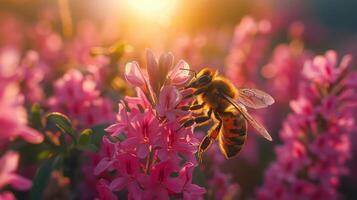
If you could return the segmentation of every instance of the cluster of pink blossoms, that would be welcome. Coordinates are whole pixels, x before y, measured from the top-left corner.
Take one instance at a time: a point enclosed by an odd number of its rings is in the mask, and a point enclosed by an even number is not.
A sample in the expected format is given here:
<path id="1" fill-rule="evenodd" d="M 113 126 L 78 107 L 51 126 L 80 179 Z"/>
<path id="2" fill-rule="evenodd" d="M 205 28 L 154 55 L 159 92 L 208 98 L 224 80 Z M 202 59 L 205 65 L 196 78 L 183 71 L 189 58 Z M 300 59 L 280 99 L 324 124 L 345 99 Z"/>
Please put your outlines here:
<path id="1" fill-rule="evenodd" d="M 262 69 L 262 73 L 264 77 L 270 79 L 267 87 L 278 101 L 279 103 L 283 103 L 288 104 L 289 100 L 297 97 L 298 83 L 301 77 L 300 72 L 305 61 L 310 57 L 308 53 L 304 50 L 299 50 L 292 46 L 293 42 L 289 44 L 281 44 L 277 46 L 274 50 L 271 58 L 268 64 L 265 65 Z"/>
<path id="2" fill-rule="evenodd" d="M 235 85 L 240 86 L 247 84 L 248 80 L 252 80 L 255 76 L 259 62 L 261 62 L 264 52 L 267 47 L 269 43 L 269 35 L 271 31 L 271 26 L 270 22 L 266 20 L 257 21 L 249 16 L 245 16 L 241 21 L 236 27 L 234 33 L 232 44 L 229 54 L 226 59 L 226 69 L 227 73 L 226 76 L 232 80 Z"/>
<path id="3" fill-rule="evenodd" d="M 257 191 L 258 199 L 312 199 L 316 200 L 321 199 L 338 199 L 339 195 L 337 191 L 339 184 L 339 177 L 348 173 L 345 164 L 351 153 L 350 144 L 350 138 L 351 134 L 355 129 L 353 114 L 356 110 L 355 103 L 357 97 L 356 92 L 357 87 L 354 80 L 357 74 L 349 72 L 348 66 L 351 59 L 350 55 L 343 57 L 337 68 L 337 54 L 333 51 L 329 51 L 323 56 L 317 56 L 311 61 L 306 62 L 303 69 L 303 76 L 307 79 L 300 84 L 300 90 L 298 98 L 290 103 L 293 113 L 288 116 L 284 124 L 280 136 L 283 143 L 275 148 L 277 158 L 265 172 L 265 177 L 263 186 Z"/>
<path id="4" fill-rule="evenodd" d="M 10 185 L 15 189 L 23 191 L 29 189 L 32 185 L 30 180 L 22 177 L 15 172 L 19 162 L 19 155 L 16 151 L 9 150 L 5 152 L 4 150 L 9 142 L 19 137 L 30 143 L 41 143 L 44 138 L 42 134 L 27 126 L 27 115 L 23 103 L 24 97 L 19 93 L 20 89 L 17 80 L 20 75 L 16 71 L 16 65 L 11 65 L 12 63 L 6 56 L 2 57 L 0 55 L 0 109 L 2 113 L 0 117 L 0 153 L 1 151 L 0 160 L 0 199 L 15 199 L 14 195 L 10 192 L 3 190 L 5 186 Z"/>
<path id="5" fill-rule="evenodd" d="M 181 128 L 180 120 L 184 117 L 189 117 L 189 112 L 182 111 L 179 107 L 188 104 L 190 100 L 183 98 L 189 91 L 178 90 L 190 79 L 189 70 L 189 65 L 181 59 L 174 67 L 173 63 L 174 59 L 171 53 L 161 55 L 157 62 L 152 52 L 147 50 L 147 76 L 143 72 L 136 61 L 127 63 L 125 67 L 125 76 L 128 82 L 137 88 L 137 97 L 125 97 L 119 105 L 119 110 L 117 116 L 117 122 L 106 129 L 110 136 L 104 137 L 101 150 L 103 157 L 95 169 L 95 174 L 101 178 L 97 185 L 97 189 L 101 199 L 117 199 L 116 193 L 126 191 L 129 199 L 168 199 L 172 197 L 187 199 L 200 199 L 206 190 L 192 183 L 192 172 L 197 163 L 195 154 L 199 140 L 193 135 L 193 127 Z"/>
<path id="6" fill-rule="evenodd" d="M 93 76 L 89 74 L 84 76 L 80 71 L 75 69 L 71 69 L 58 80 L 54 84 L 54 96 L 49 99 L 49 103 L 51 110 L 65 113 L 72 119 L 77 120 L 77 123 L 82 127 L 89 127 L 103 123 L 106 123 L 113 120 L 114 116 L 112 112 L 112 103 L 109 99 L 100 97 L 100 92 L 97 87 L 98 85 Z"/>

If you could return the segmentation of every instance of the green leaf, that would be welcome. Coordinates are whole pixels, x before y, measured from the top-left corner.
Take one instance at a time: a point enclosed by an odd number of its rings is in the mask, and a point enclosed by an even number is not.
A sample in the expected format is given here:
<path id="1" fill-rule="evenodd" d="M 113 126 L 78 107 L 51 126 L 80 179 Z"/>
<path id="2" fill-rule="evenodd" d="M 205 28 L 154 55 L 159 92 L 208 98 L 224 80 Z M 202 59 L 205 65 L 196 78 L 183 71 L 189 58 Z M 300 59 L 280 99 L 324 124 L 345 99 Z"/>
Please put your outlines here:
<path id="1" fill-rule="evenodd" d="M 37 160 L 43 160 L 51 157 L 52 156 L 52 152 L 48 150 L 44 150 L 40 152 L 39 152 L 37 156 Z"/>
<path id="2" fill-rule="evenodd" d="M 30 192 L 30 200 L 39 200 L 43 199 L 43 192 L 45 188 L 46 187 L 53 168 L 52 169 L 52 164 L 53 160 L 51 159 L 43 162 L 43 163 L 38 169 L 33 180 L 33 184 L 31 189 Z"/>
<path id="3" fill-rule="evenodd" d="M 123 56 L 125 52 L 127 52 L 131 50 L 131 47 L 125 43 L 121 41 L 117 42 L 115 44 L 108 48 L 108 53 L 112 60 L 117 61 Z"/>
<path id="4" fill-rule="evenodd" d="M 52 168 L 57 170 L 61 169 L 61 168 L 63 165 L 63 155 L 56 155 L 58 156 L 54 157 L 52 164 Z"/>
<path id="5" fill-rule="evenodd" d="M 90 144 L 91 140 L 91 136 L 93 133 L 94 132 L 90 129 L 86 129 L 82 131 L 79 137 L 78 143 L 81 145 L 86 145 Z"/>
<path id="6" fill-rule="evenodd" d="M 46 124 L 47 126 L 52 127 L 53 125 L 59 129 L 62 133 L 67 134 L 71 136 L 73 142 L 76 142 L 76 138 L 72 124 L 69 118 L 65 115 L 58 112 L 53 112 L 48 114 L 47 113 L 46 119 L 47 123 Z"/>
<path id="7" fill-rule="evenodd" d="M 77 147 L 80 150 L 84 151 L 95 152 L 97 151 L 99 147 L 97 145 L 93 144 L 93 138 L 92 140 L 93 134 L 93 133 L 92 129 L 86 129 L 82 131 L 80 136 L 79 139 Z"/>
<path id="8" fill-rule="evenodd" d="M 41 120 L 41 109 L 39 105 L 40 104 L 33 104 L 31 108 L 30 119 L 30 126 L 36 129 L 40 129 L 43 128 Z"/>
<path id="9" fill-rule="evenodd" d="M 96 145 L 92 144 L 89 144 L 85 145 L 78 145 L 77 147 L 79 150 L 91 152 L 95 152 L 99 149 L 98 148 Z"/>
<path id="10" fill-rule="evenodd" d="M 106 133 L 104 130 L 107 126 L 108 128 L 108 124 L 101 124 L 103 125 L 99 125 L 92 127 L 91 128 L 93 132 L 93 134 L 91 134 L 91 143 L 98 147 L 98 149 L 100 145 L 103 137 Z"/>
<path id="11" fill-rule="evenodd" d="M 194 168 L 192 178 L 192 183 L 194 183 L 200 186 L 206 187 L 207 180 L 206 179 L 205 175 L 202 170 L 199 166 L 198 166 Z"/>

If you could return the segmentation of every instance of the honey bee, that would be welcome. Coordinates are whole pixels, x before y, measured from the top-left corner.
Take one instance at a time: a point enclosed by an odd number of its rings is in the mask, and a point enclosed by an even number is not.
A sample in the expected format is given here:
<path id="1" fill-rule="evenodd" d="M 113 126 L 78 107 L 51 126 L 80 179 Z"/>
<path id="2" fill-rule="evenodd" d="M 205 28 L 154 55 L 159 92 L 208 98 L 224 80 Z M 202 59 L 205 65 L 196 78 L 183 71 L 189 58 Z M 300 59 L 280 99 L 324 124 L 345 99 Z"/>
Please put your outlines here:
<path id="1" fill-rule="evenodd" d="M 258 133 L 271 142 L 272 138 L 266 129 L 248 113 L 246 107 L 257 109 L 266 107 L 273 104 L 274 100 L 269 94 L 257 89 L 237 89 L 230 81 L 219 75 L 217 71 L 207 68 L 200 70 L 184 88 L 192 88 L 194 92 L 186 97 L 196 97 L 194 104 L 185 108 L 187 110 L 195 111 L 200 109 L 208 112 L 195 118 L 182 121 L 182 127 L 187 127 L 191 126 L 195 123 L 199 125 L 206 123 L 211 119 L 215 122 L 204 138 L 199 145 L 198 154 L 199 160 L 201 160 L 203 152 L 205 152 L 216 139 L 218 139 L 220 150 L 227 159 L 231 158 L 239 153 L 246 140 L 248 123 L 256 129 Z"/>

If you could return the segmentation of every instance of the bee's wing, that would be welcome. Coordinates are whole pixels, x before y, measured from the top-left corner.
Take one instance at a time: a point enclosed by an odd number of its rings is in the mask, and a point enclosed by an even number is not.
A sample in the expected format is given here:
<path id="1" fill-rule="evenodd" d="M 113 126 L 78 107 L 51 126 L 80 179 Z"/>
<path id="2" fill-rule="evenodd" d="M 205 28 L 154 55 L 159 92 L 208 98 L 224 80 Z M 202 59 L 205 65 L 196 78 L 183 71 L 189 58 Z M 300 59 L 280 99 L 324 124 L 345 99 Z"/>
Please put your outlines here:
<path id="1" fill-rule="evenodd" d="M 237 100 L 242 104 L 248 107 L 256 109 L 263 108 L 273 104 L 276 101 L 270 95 L 260 90 L 256 89 L 239 89 L 238 92 L 238 96 Z"/>
<path id="2" fill-rule="evenodd" d="M 272 141 L 272 138 L 266 129 L 249 114 L 244 106 L 239 103 L 235 102 L 236 101 L 227 95 L 226 94 L 222 94 L 223 98 L 225 99 L 233 105 L 243 116 L 263 137 L 270 141 Z"/>

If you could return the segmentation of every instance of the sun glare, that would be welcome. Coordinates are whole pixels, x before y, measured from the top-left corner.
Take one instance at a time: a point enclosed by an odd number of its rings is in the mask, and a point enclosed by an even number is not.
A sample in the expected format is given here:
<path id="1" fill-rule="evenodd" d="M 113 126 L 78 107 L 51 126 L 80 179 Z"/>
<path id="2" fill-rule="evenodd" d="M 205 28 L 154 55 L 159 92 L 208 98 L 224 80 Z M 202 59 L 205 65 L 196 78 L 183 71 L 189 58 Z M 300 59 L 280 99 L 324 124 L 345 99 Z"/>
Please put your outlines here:
<path id="1" fill-rule="evenodd" d="M 177 0 L 126 0 L 126 4 L 133 14 L 139 17 L 143 17 L 145 19 L 156 20 L 161 21 L 159 20 L 163 20 L 167 21 L 172 15 L 172 13 L 177 5 Z"/>

